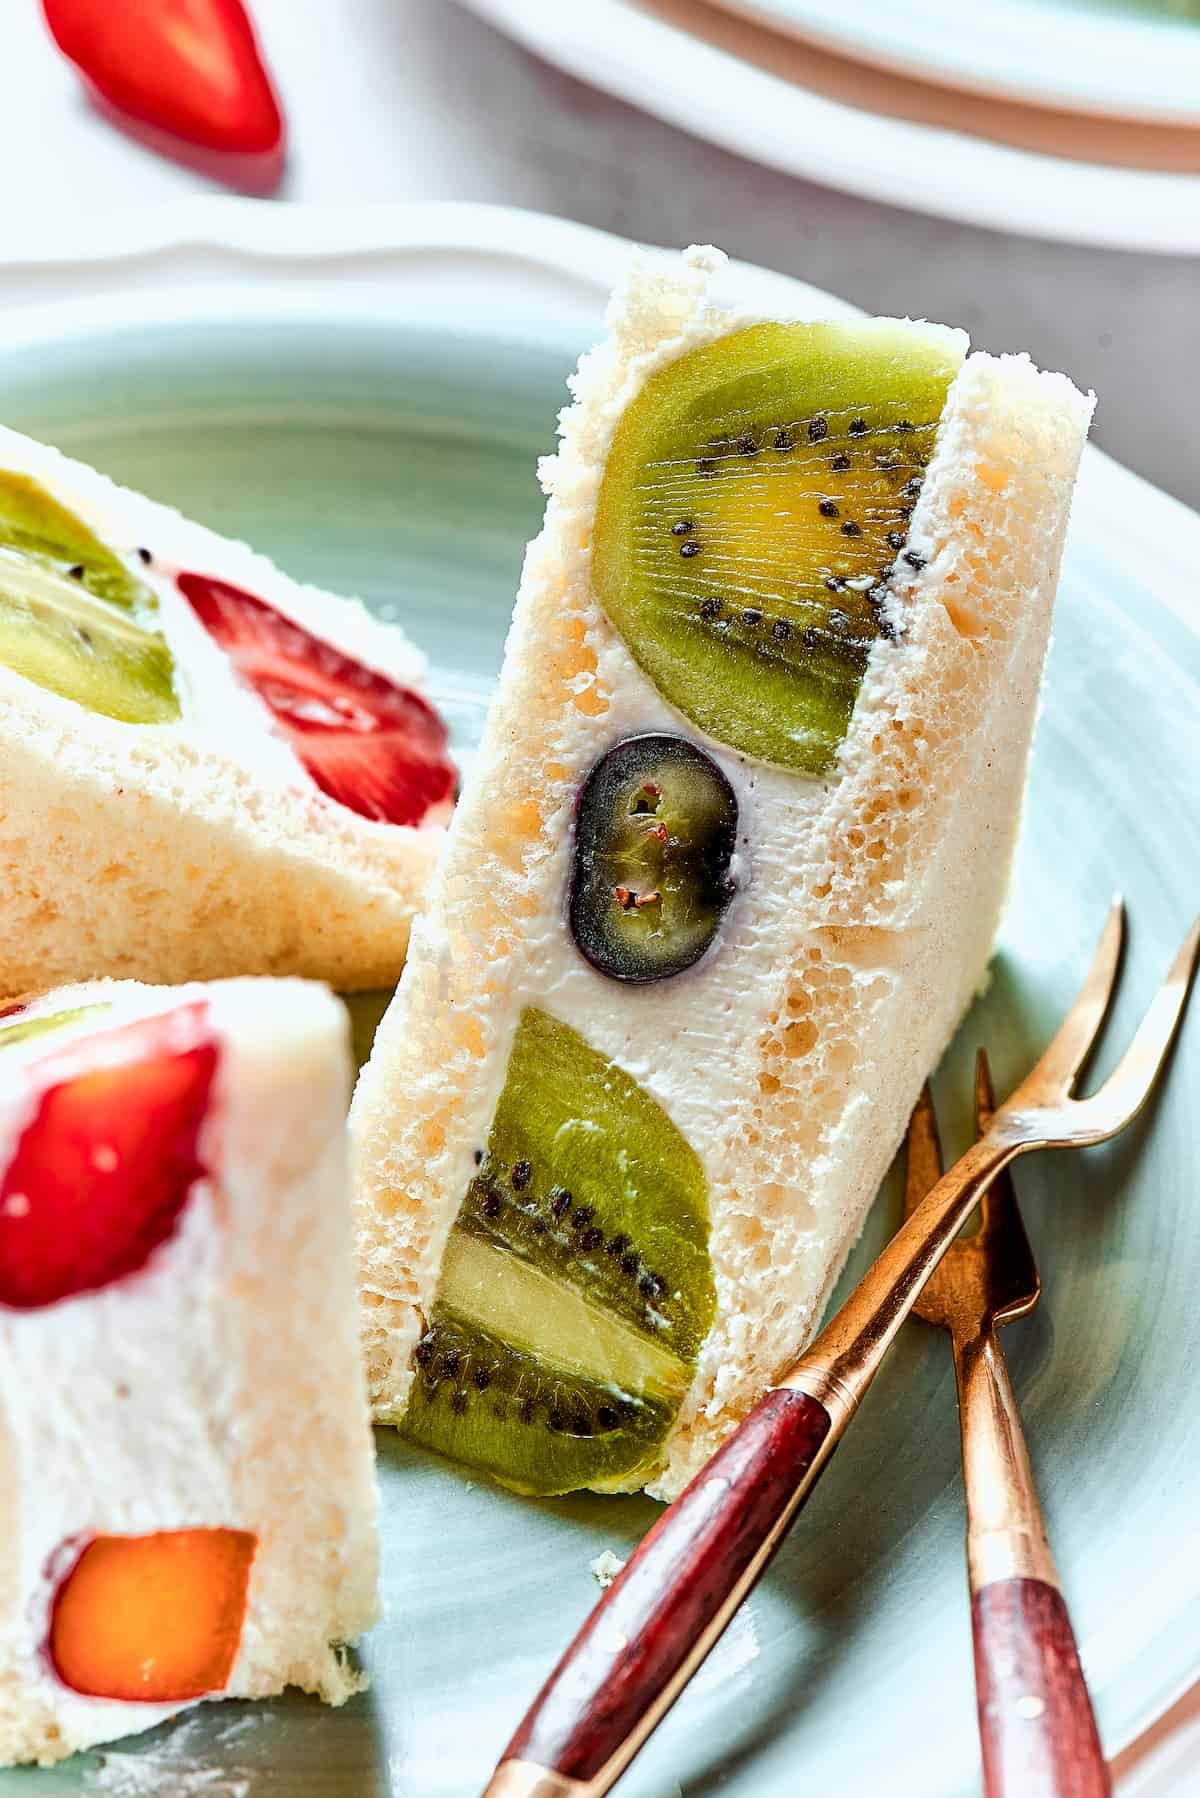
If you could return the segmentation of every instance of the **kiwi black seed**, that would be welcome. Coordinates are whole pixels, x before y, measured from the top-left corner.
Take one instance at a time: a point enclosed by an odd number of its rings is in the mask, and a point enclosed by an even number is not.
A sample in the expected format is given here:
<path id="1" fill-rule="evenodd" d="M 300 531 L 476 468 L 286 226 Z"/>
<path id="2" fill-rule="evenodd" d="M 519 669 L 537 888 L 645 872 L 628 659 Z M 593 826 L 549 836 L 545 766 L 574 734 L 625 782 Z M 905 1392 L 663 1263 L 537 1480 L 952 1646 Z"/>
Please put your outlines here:
<path id="1" fill-rule="evenodd" d="M 630 1484 L 653 1463 L 687 1388 L 698 1349 L 711 1323 L 715 1302 L 709 1258 L 706 1186 L 698 1159 L 654 1099 L 571 1028 L 532 1008 L 522 1015 L 481 1167 L 471 1182 L 448 1246 L 429 1324 L 414 1353 L 414 1384 L 402 1427 L 413 1437 L 527 1492 L 553 1493 L 581 1487 Z M 526 1165 L 530 1176 L 517 1188 L 512 1172 Z M 485 1202 L 494 1193 L 503 1199 L 496 1215 Z"/>
<path id="2" fill-rule="evenodd" d="M 27 476 L 0 470 L 0 663 L 40 686 L 93 711 L 126 723 L 143 724 L 174 721 L 180 714 L 169 647 L 154 625 L 155 599 L 148 589 L 82 522 Z"/>
<path id="3" fill-rule="evenodd" d="M 569 925 L 580 952 L 601 972 L 621 981 L 648 982 L 675 976 L 693 966 L 711 946 L 736 887 L 730 870 L 736 844 L 738 805 L 729 780 L 711 757 L 688 740 L 665 733 L 647 733 L 619 741 L 594 767 L 582 787 L 577 810 L 568 902 Z M 755 607 L 741 614 L 740 627 L 748 634 L 759 629 L 764 615 Z"/>
<path id="4" fill-rule="evenodd" d="M 597 595 L 630 651 L 667 700 L 711 737 L 753 758 L 813 773 L 826 772 L 844 734 L 880 623 L 866 595 L 896 534 L 905 542 L 908 513 L 933 450 L 947 389 L 961 359 L 957 346 L 938 335 L 886 324 L 755 325 L 685 354 L 652 375 L 618 424 L 601 487 L 592 550 L 592 576 Z M 849 626 L 829 629 L 829 591 L 844 593 Z M 681 545 L 671 533 L 681 519 L 691 528 Z"/>

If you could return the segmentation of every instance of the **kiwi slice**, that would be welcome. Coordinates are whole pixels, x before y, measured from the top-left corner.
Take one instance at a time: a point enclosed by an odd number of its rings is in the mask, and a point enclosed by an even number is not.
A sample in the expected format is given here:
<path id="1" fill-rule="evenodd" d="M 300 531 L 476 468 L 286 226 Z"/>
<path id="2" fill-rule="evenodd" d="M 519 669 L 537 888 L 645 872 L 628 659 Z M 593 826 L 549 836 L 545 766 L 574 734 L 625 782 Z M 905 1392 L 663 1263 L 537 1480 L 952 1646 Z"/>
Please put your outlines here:
<path id="1" fill-rule="evenodd" d="M 618 424 L 599 494 L 591 572 L 597 596 L 634 657 L 668 701 L 715 739 L 759 760 L 818 775 L 830 768 L 846 731 L 872 644 L 891 629 L 883 608 L 884 584 L 905 548 L 908 524 L 961 353 L 949 335 L 881 321 L 861 324 L 765 324 L 746 328 L 684 355 L 651 376 Z"/>
<path id="2" fill-rule="evenodd" d="M 0 471 L 0 662 L 40 686 L 100 714 L 133 724 L 175 721 L 181 714 L 174 687 L 172 657 L 163 636 L 149 623 L 155 608 L 153 596 L 84 524 L 26 476 Z"/>
<path id="3" fill-rule="evenodd" d="M 548 1495 L 611 1482 L 651 1460 L 669 1428 L 688 1381 L 683 1366 L 615 1322 L 576 1291 L 498 1248 L 457 1232 L 452 1236 L 443 1277 L 456 1302 L 439 1302 L 417 1349 L 417 1378 L 405 1418 L 406 1432 L 454 1459 L 481 1468 L 507 1486 L 526 1493 Z M 608 1365 L 598 1378 L 593 1368 L 602 1361 Z"/>
<path id="4" fill-rule="evenodd" d="M 97 1004 L 65 1010 L 59 1013 L 41 1014 L 30 1017 L 14 1013 L 7 1019 L 0 1013 L 0 1050 L 57 1030 L 86 1018 L 99 1015 L 111 1009 L 108 1004 Z"/>
<path id="5" fill-rule="evenodd" d="M 571 931 L 583 955 L 602 972 L 622 981 L 647 982 L 674 976 L 695 964 L 710 946 L 736 887 L 730 869 L 736 843 L 738 807 L 730 782 L 711 757 L 685 739 L 664 733 L 646 733 L 618 742 L 593 769 L 582 787 L 576 820 L 569 909 Z"/>
<path id="6" fill-rule="evenodd" d="M 407 1434 L 524 1492 L 546 1494 L 626 1484 L 653 1465 L 677 1412 L 716 1306 L 709 1256 L 706 1182 L 698 1159 L 663 1109 L 627 1074 L 549 1014 L 531 1007 L 522 1014 L 491 1131 L 450 1239 L 427 1328 L 416 1350 L 416 1381 L 401 1425 Z"/>

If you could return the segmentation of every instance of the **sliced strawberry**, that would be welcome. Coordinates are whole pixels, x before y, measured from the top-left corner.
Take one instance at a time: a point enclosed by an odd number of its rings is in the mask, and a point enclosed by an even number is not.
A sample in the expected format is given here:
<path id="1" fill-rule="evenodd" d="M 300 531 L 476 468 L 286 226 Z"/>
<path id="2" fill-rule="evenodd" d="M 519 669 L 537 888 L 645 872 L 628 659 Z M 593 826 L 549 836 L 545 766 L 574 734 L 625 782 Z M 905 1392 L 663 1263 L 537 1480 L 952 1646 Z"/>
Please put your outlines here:
<path id="1" fill-rule="evenodd" d="M 25 1068 L 41 1089 L 33 1117 L 23 1130 L 0 1187 L 0 1305 L 30 1310 L 103 1287 L 141 1268 L 154 1250 L 172 1234 L 193 1185 L 204 1173 L 197 1142 L 207 1113 L 218 1056 L 202 1003 L 81 1039 Z"/>
<path id="2" fill-rule="evenodd" d="M 421 696 L 355 661 L 252 595 L 224 581 L 184 572 L 177 583 L 201 622 L 273 714 L 297 756 L 321 791 L 367 819 L 413 826 L 450 807 L 456 773 L 447 753 L 448 732 L 437 711 Z"/>
<path id="3" fill-rule="evenodd" d="M 277 184 L 284 166 L 284 121 L 242 0 L 43 0 L 47 23 L 61 51 L 76 64 L 98 106 L 141 140 L 223 178 L 263 191 Z"/>

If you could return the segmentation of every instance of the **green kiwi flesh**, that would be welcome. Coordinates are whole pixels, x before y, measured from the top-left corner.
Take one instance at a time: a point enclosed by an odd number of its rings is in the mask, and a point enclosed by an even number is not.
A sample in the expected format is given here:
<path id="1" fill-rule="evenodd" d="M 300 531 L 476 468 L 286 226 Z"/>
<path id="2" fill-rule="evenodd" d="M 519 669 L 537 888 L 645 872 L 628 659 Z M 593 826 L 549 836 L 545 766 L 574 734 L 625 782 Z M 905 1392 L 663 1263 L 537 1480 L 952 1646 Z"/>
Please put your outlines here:
<path id="1" fill-rule="evenodd" d="M 954 335 L 885 321 L 856 324 L 763 324 L 740 330 L 686 354 L 651 375 L 618 424 L 599 495 L 592 553 L 592 580 L 597 597 L 634 657 L 669 702 L 716 740 L 756 759 L 816 775 L 828 771 L 847 729 L 872 644 L 892 631 L 883 603 L 888 578 L 905 547 L 908 524 L 962 352 Z"/>
<path id="2" fill-rule="evenodd" d="M 0 471 L 0 663 L 40 686 L 97 713 L 128 723 L 174 722 L 180 715 L 171 654 L 163 637 L 149 622 L 155 608 L 153 596 L 84 524 L 26 476 Z"/>
<path id="3" fill-rule="evenodd" d="M 408 1435 L 523 1492 L 544 1494 L 636 1484 L 654 1466 L 692 1376 L 695 1358 L 714 1317 L 715 1295 L 708 1252 L 707 1189 L 698 1158 L 654 1098 L 568 1026 L 531 1007 L 522 1014 L 488 1140 L 448 1244 L 435 1301 L 416 1353 L 416 1379 L 401 1425 Z"/>
<path id="4" fill-rule="evenodd" d="M 0 1050 L 63 1028 L 87 1018 L 101 1015 L 112 1008 L 104 1003 L 69 1009 L 60 1012 L 29 1017 L 18 1015 L 7 1023 L 0 1017 Z"/>

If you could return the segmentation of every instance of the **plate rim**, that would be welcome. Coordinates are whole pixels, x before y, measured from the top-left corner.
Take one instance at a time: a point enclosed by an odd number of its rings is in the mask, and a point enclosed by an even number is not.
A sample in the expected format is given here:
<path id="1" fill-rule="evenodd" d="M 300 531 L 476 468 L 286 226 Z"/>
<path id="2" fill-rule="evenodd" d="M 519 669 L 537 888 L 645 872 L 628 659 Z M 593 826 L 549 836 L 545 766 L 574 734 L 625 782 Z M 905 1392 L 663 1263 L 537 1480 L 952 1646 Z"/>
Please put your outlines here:
<path id="1" fill-rule="evenodd" d="M 1112 45 L 1108 53 L 1115 64 L 1136 42 L 1160 34 L 1167 49 L 1165 58 L 1145 63 L 1138 95 L 1120 99 L 1095 87 L 1090 92 L 1056 80 L 1058 56 L 1032 60 L 1023 86 L 950 54 L 929 56 L 897 42 L 887 33 L 873 27 L 871 18 L 848 23 L 836 0 L 727 0 L 708 0 L 710 4 L 749 19 L 773 31 L 833 49 L 863 63 L 964 92 L 982 94 L 1028 106 L 1062 110 L 1093 117 L 1153 124 L 1200 125 L 1200 84 L 1191 90 L 1191 97 L 1162 101 L 1154 98 L 1152 77 L 1174 48 L 1187 48 L 1186 64 L 1200 70 L 1200 23 L 1165 16 L 1155 24 L 1142 15 L 1117 11 L 1096 14 L 1073 6 L 1056 7 L 1056 30 L 1071 43 L 1054 46 L 1066 56 L 1098 34 Z M 1017 35 L 1048 16 L 1030 0 L 1004 0 L 1014 19 L 1004 36 Z M 1192 32 L 1190 43 L 1179 26 Z"/>
<path id="2" fill-rule="evenodd" d="M 45 227 L 8 242 L 0 256 L 0 314 L 7 329 L 37 337 L 60 337 L 111 321 L 181 320 L 196 312 L 211 316 L 217 302 L 234 293 L 247 309 L 271 311 L 286 297 L 302 316 L 329 316 L 330 307 L 362 312 L 362 295 L 340 285 L 347 273 L 382 274 L 395 289 L 414 265 L 446 254 L 500 263 L 572 283 L 597 314 L 634 255 L 648 247 L 590 226 L 516 207 L 467 202 L 368 203 L 335 210 L 319 205 L 287 205 L 216 195 L 197 197 L 178 207 L 85 221 L 68 234 Z M 1084 452 L 1081 510 L 1104 516 L 1136 495 L 1132 514 L 1148 539 L 1185 524 L 1197 533 L 1200 517 L 1192 509 L 1089 443 Z M 1123 1753 L 1200 1681 L 1200 1651 L 1193 1666 L 1163 1677 L 1160 1692 L 1109 1746 L 1111 1757 Z M 764 296 L 818 296 L 846 314 L 859 309 L 796 278 L 756 265 L 733 261 L 736 280 Z M 1200 642 L 1200 617 L 1173 592 L 1161 600 Z M 199 250 L 214 254 L 217 271 L 182 267 L 180 255 Z"/>
<path id="3" fill-rule="evenodd" d="M 461 4 L 533 53 L 582 81 L 731 153 L 804 179 L 909 212 L 1063 243 L 1173 255 L 1200 254 L 1200 175 L 1138 169 L 1057 157 L 911 120 L 868 112 L 797 86 L 626 0 L 459 0 Z M 717 95 L 722 111 L 697 129 L 695 95 Z M 742 19 L 743 28 L 779 37 Z M 914 190 L 924 195 L 924 206 L 913 206 Z M 716 7 L 716 16 L 731 20 L 732 13 Z M 789 136 L 777 127 L 786 118 Z"/>

